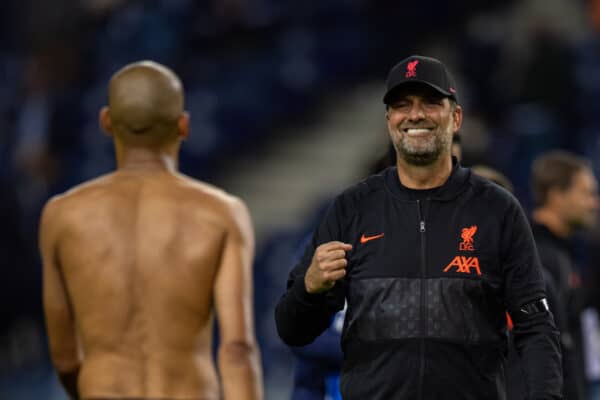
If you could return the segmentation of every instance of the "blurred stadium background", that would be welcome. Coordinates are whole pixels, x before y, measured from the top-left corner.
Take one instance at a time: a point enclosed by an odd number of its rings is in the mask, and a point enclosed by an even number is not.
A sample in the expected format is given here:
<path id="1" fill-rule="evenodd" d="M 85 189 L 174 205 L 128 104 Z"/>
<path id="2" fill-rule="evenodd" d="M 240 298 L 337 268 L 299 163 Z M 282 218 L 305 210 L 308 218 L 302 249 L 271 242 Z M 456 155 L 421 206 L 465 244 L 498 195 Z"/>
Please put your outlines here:
<path id="1" fill-rule="evenodd" d="M 374 161 L 386 152 L 387 143 L 382 96 L 386 73 L 394 63 L 413 53 L 436 56 L 446 62 L 455 73 L 466 118 L 462 135 L 464 164 L 487 163 L 508 175 L 525 207 L 529 208 L 528 176 L 531 159 L 545 149 L 564 148 L 589 157 L 600 173 L 600 0 L 478 0 L 448 1 L 336 0 L 305 2 L 286 0 L 3 0 L 0 4 L 0 236 L 3 272 L 0 295 L 0 399 L 66 399 L 49 364 L 41 305 L 41 272 L 37 246 L 37 224 L 41 206 L 50 196 L 114 168 L 111 141 L 98 130 L 97 112 L 106 101 L 107 82 L 111 74 L 129 61 L 153 59 L 172 67 L 183 79 L 192 120 L 192 135 L 182 148 L 181 169 L 186 174 L 221 186 L 247 201 L 256 226 L 257 244 L 255 271 L 257 334 L 261 345 L 268 400 L 286 399 L 290 389 L 293 362 L 289 352 L 276 337 L 272 314 L 274 303 L 282 293 L 293 253 L 325 203 L 342 188 L 366 175 Z"/>

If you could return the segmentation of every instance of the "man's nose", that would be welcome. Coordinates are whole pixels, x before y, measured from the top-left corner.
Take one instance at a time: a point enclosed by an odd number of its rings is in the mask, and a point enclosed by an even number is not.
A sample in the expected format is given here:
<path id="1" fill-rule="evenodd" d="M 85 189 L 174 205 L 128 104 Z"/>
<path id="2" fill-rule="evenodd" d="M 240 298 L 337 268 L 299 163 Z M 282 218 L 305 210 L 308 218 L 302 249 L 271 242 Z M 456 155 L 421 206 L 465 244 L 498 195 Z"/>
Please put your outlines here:
<path id="1" fill-rule="evenodd" d="M 425 119 L 425 115 L 424 110 L 421 103 L 417 102 L 416 102 L 414 103 L 413 103 L 409 111 L 408 118 L 413 121 Z"/>

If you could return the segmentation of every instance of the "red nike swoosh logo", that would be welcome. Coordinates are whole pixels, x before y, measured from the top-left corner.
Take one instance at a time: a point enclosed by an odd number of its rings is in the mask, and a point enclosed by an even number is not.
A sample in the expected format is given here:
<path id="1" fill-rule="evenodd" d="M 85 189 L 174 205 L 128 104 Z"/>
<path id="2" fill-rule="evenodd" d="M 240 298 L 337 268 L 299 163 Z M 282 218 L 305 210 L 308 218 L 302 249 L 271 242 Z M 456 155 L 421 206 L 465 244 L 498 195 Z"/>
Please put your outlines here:
<path id="1" fill-rule="evenodd" d="M 373 240 L 378 239 L 384 236 L 384 233 L 380 233 L 382 234 L 379 234 L 371 236 L 366 236 L 363 234 L 360 239 L 360 243 L 363 244 L 369 241 Z"/>

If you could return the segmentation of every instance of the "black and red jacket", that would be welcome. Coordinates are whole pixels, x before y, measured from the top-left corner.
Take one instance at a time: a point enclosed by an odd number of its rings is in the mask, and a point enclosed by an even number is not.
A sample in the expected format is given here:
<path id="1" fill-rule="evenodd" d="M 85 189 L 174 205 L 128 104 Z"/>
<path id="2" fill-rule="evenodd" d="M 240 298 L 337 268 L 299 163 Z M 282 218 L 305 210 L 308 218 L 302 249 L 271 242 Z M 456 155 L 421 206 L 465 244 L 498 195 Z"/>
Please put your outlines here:
<path id="1" fill-rule="evenodd" d="M 327 328 L 334 313 L 348 303 L 342 339 L 344 362 L 341 378 L 341 390 L 344 400 L 453 400 L 505 400 L 505 358 L 507 346 L 506 310 L 513 316 L 515 340 L 527 377 L 531 399 L 561 399 L 562 383 L 559 337 L 551 314 L 547 312 L 519 312 L 524 306 L 545 298 L 544 284 L 540 271 L 540 262 L 528 222 L 517 200 L 510 194 L 496 185 L 473 174 L 455 162 L 452 173 L 446 183 L 435 191 L 414 191 L 401 186 L 396 168 L 390 168 L 359 183 L 338 196 L 318 228 L 300 263 L 290 273 L 287 291 L 277 305 L 275 315 L 278 332 L 285 343 L 296 346 L 310 343 Z M 353 249 L 347 253 L 347 275 L 327 292 L 318 295 L 305 292 L 304 277 L 317 245 L 335 240 L 353 244 Z"/>

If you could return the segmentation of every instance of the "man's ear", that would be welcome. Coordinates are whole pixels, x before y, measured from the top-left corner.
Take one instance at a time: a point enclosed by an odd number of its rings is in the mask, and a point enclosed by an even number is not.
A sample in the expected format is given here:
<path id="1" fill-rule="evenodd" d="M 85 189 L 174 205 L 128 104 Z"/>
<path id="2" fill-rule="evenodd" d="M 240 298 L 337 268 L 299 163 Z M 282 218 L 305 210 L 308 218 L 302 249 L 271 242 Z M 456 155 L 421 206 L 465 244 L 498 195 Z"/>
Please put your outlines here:
<path id="1" fill-rule="evenodd" d="M 107 136 L 113 136 L 113 130 L 112 121 L 110 116 L 109 109 L 107 106 L 103 106 L 105 107 L 102 107 L 99 113 L 99 124 L 103 131 Z"/>
<path id="2" fill-rule="evenodd" d="M 463 117 L 462 107 L 458 105 L 456 105 L 454 112 L 453 110 L 454 118 L 454 124 L 453 128 L 454 128 L 453 132 L 455 133 L 459 131 L 462 125 Z"/>
<path id="3" fill-rule="evenodd" d="M 566 190 L 564 190 L 558 187 L 555 186 L 548 189 L 546 197 L 546 204 L 551 206 L 562 205 L 563 202 L 565 198 L 565 194 Z"/>
<path id="4" fill-rule="evenodd" d="M 188 112 L 184 111 L 177 121 L 178 131 L 179 131 L 179 135 L 183 140 L 187 139 L 189 135 L 190 123 L 190 117 Z"/>

